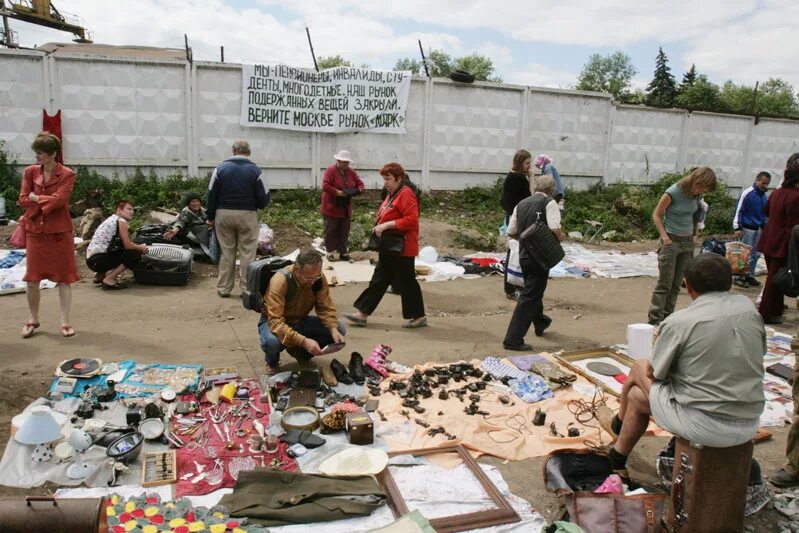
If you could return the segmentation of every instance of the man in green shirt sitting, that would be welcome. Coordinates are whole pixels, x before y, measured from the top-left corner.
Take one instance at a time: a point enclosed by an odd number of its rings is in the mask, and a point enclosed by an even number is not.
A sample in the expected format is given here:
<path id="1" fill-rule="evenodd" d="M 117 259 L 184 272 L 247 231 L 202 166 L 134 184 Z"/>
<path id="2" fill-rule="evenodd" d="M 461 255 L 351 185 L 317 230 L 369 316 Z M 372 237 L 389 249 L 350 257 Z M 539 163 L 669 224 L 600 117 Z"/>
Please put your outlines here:
<path id="1" fill-rule="evenodd" d="M 687 290 L 693 301 L 688 307 L 669 316 L 661 323 L 656 333 L 651 361 L 641 360 L 635 362 L 623 387 L 619 412 L 614 417 L 608 408 L 598 410 L 597 417 L 603 427 L 617 439 L 609 454 L 613 469 L 623 477 L 627 477 L 626 466 L 627 457 L 646 430 L 651 415 L 659 426 L 690 441 L 706 446 L 721 448 L 736 446 L 752 439 L 756 434 L 765 402 L 762 383 L 764 373 L 763 360 L 766 350 L 766 334 L 762 319 L 751 301 L 743 295 L 731 294 L 732 274 L 729 261 L 715 254 L 701 254 L 691 260 L 684 272 Z"/>

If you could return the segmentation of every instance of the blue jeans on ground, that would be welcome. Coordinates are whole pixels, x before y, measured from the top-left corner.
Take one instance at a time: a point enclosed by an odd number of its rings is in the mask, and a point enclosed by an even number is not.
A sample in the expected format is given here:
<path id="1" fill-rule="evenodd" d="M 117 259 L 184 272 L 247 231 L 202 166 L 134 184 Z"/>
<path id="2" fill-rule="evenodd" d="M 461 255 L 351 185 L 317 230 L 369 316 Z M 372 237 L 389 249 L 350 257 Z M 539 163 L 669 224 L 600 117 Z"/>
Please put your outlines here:
<path id="1" fill-rule="evenodd" d="M 749 258 L 749 275 L 754 277 L 756 270 L 756 266 L 760 256 L 760 253 L 755 250 L 762 232 L 762 230 L 754 230 L 743 228 L 741 228 L 742 233 L 740 241 L 752 247 L 752 249 Z"/>
<path id="2" fill-rule="evenodd" d="M 262 349 L 265 354 L 265 360 L 268 365 L 276 368 L 279 364 L 280 354 L 286 347 L 281 344 L 279 340 L 271 331 L 266 318 L 262 315 L 258 323 L 258 327 Z M 311 315 L 305 317 L 291 327 L 302 335 L 314 340 L 319 344 L 321 348 L 333 342 L 332 335 L 317 316 Z M 337 328 L 342 335 L 346 335 L 346 329 L 343 323 L 339 320 Z M 308 359 L 311 357 L 303 348 L 298 348 Z M 292 354 L 290 354 L 299 360 L 302 358 Z"/>

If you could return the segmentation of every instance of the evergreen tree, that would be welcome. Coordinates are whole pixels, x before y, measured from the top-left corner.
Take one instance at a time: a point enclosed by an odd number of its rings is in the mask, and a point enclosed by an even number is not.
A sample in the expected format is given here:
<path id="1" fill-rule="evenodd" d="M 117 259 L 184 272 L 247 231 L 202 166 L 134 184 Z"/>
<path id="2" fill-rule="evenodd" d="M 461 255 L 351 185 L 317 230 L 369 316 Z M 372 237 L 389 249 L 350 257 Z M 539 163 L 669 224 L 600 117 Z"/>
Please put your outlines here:
<path id="1" fill-rule="evenodd" d="M 647 104 L 651 106 L 660 107 L 672 107 L 677 93 L 675 78 L 671 73 L 667 57 L 660 46 L 656 61 L 656 65 L 653 79 L 647 87 Z"/>
<path id="2" fill-rule="evenodd" d="M 680 87 L 680 92 L 691 85 L 692 87 L 697 80 L 698 76 L 696 69 L 695 64 L 692 64 L 691 68 L 684 74 Z"/>

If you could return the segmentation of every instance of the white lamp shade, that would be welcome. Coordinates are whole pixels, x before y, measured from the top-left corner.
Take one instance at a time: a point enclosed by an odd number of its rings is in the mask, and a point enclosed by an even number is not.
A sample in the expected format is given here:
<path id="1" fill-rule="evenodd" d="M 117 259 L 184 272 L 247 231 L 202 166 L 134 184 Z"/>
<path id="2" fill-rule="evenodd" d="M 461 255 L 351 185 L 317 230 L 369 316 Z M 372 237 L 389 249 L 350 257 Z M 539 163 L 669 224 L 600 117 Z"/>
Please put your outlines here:
<path id="1" fill-rule="evenodd" d="M 33 411 L 30 415 L 23 423 L 20 428 L 14 435 L 14 439 L 18 442 L 24 444 L 40 444 L 55 441 L 61 437 L 60 430 L 60 426 L 51 413 L 46 411 Z"/>

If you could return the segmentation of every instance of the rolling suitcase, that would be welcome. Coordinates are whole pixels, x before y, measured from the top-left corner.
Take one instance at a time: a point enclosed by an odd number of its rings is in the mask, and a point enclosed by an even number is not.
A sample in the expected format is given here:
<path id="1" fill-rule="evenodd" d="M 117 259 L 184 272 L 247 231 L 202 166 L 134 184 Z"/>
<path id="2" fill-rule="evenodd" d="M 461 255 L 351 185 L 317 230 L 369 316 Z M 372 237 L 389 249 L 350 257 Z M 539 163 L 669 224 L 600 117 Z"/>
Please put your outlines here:
<path id="1" fill-rule="evenodd" d="M 261 313 L 263 306 L 263 299 L 269 283 L 273 274 L 286 266 L 293 264 L 293 262 L 279 257 L 272 257 L 254 261 L 249 264 L 246 275 L 246 289 L 242 290 L 241 297 L 244 308 Z"/>
<path id="2" fill-rule="evenodd" d="M 133 272 L 136 282 L 142 284 L 167 285 L 185 285 L 191 276 L 193 255 L 192 251 L 177 245 L 159 244 L 153 244 L 148 247 L 148 253 L 142 256 L 141 261 L 134 267 Z"/>
<path id="3" fill-rule="evenodd" d="M 742 531 L 746 498 L 754 445 L 752 441 L 731 448 L 694 447 L 686 440 L 678 436 L 676 445 L 671 498 L 663 521 L 669 531 L 699 533 Z"/>

